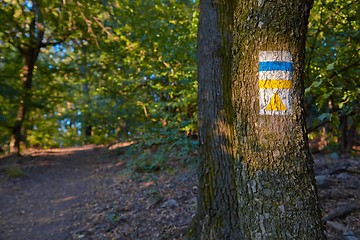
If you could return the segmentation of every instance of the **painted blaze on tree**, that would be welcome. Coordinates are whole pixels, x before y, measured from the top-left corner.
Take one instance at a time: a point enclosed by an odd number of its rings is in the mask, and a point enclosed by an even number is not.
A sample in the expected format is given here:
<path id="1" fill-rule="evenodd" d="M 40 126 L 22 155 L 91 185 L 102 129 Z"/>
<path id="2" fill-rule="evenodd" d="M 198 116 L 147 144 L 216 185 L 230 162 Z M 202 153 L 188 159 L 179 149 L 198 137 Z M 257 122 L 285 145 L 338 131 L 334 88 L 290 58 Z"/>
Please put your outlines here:
<path id="1" fill-rule="evenodd" d="M 200 136 L 198 209 L 190 233 L 191 239 L 323 239 L 323 235 L 319 212 L 311 157 L 308 146 L 302 105 L 304 56 L 307 21 L 312 2 L 300 0 L 282 1 L 246 1 L 202 0 L 200 4 L 200 11 L 198 45 L 198 71 L 199 89 L 198 93 Z"/>
<path id="2" fill-rule="evenodd" d="M 290 52 L 282 51 L 260 51 L 259 56 L 259 97 L 260 115 L 289 115 L 292 111 L 292 99 L 291 95 L 292 83 L 293 66 L 291 54 Z"/>

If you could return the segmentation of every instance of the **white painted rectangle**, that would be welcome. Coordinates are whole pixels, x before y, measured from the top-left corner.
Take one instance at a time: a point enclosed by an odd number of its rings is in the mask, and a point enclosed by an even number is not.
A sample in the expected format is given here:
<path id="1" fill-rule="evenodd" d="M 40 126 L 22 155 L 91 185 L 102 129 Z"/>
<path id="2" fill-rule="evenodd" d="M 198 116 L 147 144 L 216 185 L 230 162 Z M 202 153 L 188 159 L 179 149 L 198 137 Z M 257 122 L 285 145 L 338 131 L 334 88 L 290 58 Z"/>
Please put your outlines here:
<path id="1" fill-rule="evenodd" d="M 259 80 L 291 80 L 292 78 L 292 72 L 288 71 L 259 71 Z"/>
<path id="2" fill-rule="evenodd" d="M 292 56 L 290 52 L 286 51 L 260 51 L 259 54 L 259 62 L 267 62 L 271 61 L 284 62 L 292 62 Z"/>

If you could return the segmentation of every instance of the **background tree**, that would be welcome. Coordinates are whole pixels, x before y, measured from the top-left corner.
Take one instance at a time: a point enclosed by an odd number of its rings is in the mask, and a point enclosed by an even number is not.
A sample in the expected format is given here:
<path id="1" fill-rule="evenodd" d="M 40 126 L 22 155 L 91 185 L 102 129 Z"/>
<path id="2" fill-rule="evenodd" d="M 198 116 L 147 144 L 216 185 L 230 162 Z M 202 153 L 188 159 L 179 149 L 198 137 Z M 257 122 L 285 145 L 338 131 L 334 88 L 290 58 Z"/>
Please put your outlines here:
<path id="1" fill-rule="evenodd" d="M 0 100 L 2 118 L 0 127 L 5 130 L 1 132 L 2 144 L 7 143 L 17 115 L 16 109 L 24 102 L 21 98 L 24 91 L 20 81 L 7 81 L 6 76 L 16 79 L 22 66 L 22 57 L 16 44 L 29 39 L 26 24 L 32 20 L 40 21 L 35 12 L 35 5 L 41 14 L 45 33 L 40 45 L 39 55 L 33 70 L 32 85 L 27 103 L 27 117 L 21 118 L 22 131 L 30 146 L 41 147 L 50 147 L 80 145 L 86 142 L 99 144 L 131 138 L 144 139 L 150 144 L 176 139 L 175 135 L 179 136 L 196 132 L 196 87 L 195 54 L 197 19 L 196 2 L 192 1 L 76 1 L 53 2 L 49 1 L 8 1 L 0 3 L 1 14 L 0 18 L 7 23 L 1 27 L 0 38 L 3 55 L 2 66 L 7 71 L 0 80 L 5 93 Z M 92 122 L 90 126 L 85 122 Z M 35 29 L 35 35 L 39 32 Z"/>
<path id="2" fill-rule="evenodd" d="M 86 15 L 94 12 L 88 11 L 84 11 L 88 3 L 77 1 L 57 2 L 37 0 L 27 1 L 15 1 L 9 0 L 3 2 L 0 6 L 1 17 L 5 24 L 1 26 L 0 30 L 3 41 L 14 50 L 16 49 L 18 53 L 18 58 L 22 59 L 21 68 L 19 71 L 21 81 L 21 85 L 16 100 L 18 101 L 16 105 L 17 111 L 12 120 L 10 126 L 11 130 L 10 151 L 19 153 L 20 142 L 27 136 L 22 136 L 26 132 L 24 123 L 33 104 L 33 78 L 35 73 L 36 65 L 41 49 L 46 48 L 70 41 L 74 33 L 81 37 L 92 36 L 96 38 L 94 30 Z M 100 11 L 101 8 L 95 8 L 100 4 L 94 4 L 86 10 L 91 8 Z M 87 29 L 84 35 L 82 29 Z"/>
<path id="3" fill-rule="evenodd" d="M 200 131 L 200 181 L 198 209 L 191 235 L 195 239 L 323 239 L 323 234 L 319 214 L 311 156 L 308 147 L 302 103 L 303 95 L 303 79 L 305 40 L 311 1 L 247 1 L 208 1 L 200 1 L 199 43 L 199 91 L 198 95 Z"/>
<path id="4" fill-rule="evenodd" d="M 308 128 L 311 132 L 315 131 L 310 137 L 322 135 L 318 130 L 322 126 L 324 137 L 329 142 L 338 143 L 338 150 L 343 153 L 351 151 L 358 135 L 359 109 L 358 105 L 359 99 L 360 54 L 359 27 L 360 18 L 359 13 L 359 1 L 355 0 L 351 1 L 315 1 L 311 14 L 309 28 L 307 46 L 307 54 L 305 75 L 306 93 L 306 103 Z"/>

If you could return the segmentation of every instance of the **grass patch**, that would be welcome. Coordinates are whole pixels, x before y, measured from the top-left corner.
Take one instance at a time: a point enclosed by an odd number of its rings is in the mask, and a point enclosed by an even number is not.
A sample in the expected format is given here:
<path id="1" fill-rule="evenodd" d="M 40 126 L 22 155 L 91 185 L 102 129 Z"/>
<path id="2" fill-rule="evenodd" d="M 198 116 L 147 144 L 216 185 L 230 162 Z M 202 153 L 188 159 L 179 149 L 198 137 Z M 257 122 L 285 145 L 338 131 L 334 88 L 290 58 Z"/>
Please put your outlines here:
<path id="1" fill-rule="evenodd" d="M 3 170 L 4 174 L 9 177 L 16 178 L 25 176 L 25 174 L 23 170 L 21 169 L 19 165 L 12 165 L 5 167 Z"/>

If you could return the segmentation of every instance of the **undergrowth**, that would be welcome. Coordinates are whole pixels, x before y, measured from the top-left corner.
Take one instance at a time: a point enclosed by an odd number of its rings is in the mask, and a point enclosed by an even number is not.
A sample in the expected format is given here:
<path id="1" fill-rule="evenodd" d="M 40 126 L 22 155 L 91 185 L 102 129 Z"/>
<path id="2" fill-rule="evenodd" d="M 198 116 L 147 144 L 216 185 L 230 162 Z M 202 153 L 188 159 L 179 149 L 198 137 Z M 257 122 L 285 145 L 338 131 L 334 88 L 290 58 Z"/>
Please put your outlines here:
<path id="1" fill-rule="evenodd" d="M 194 168 L 196 164 L 197 155 L 198 141 L 185 136 L 174 135 L 170 137 L 164 138 L 159 137 L 155 138 L 149 138 L 143 141 L 141 141 L 129 147 L 125 153 L 121 158 L 126 160 L 127 167 L 126 171 L 133 174 L 152 173 L 156 173 L 164 171 L 170 172 L 175 171 L 180 167 L 185 167 Z"/>

